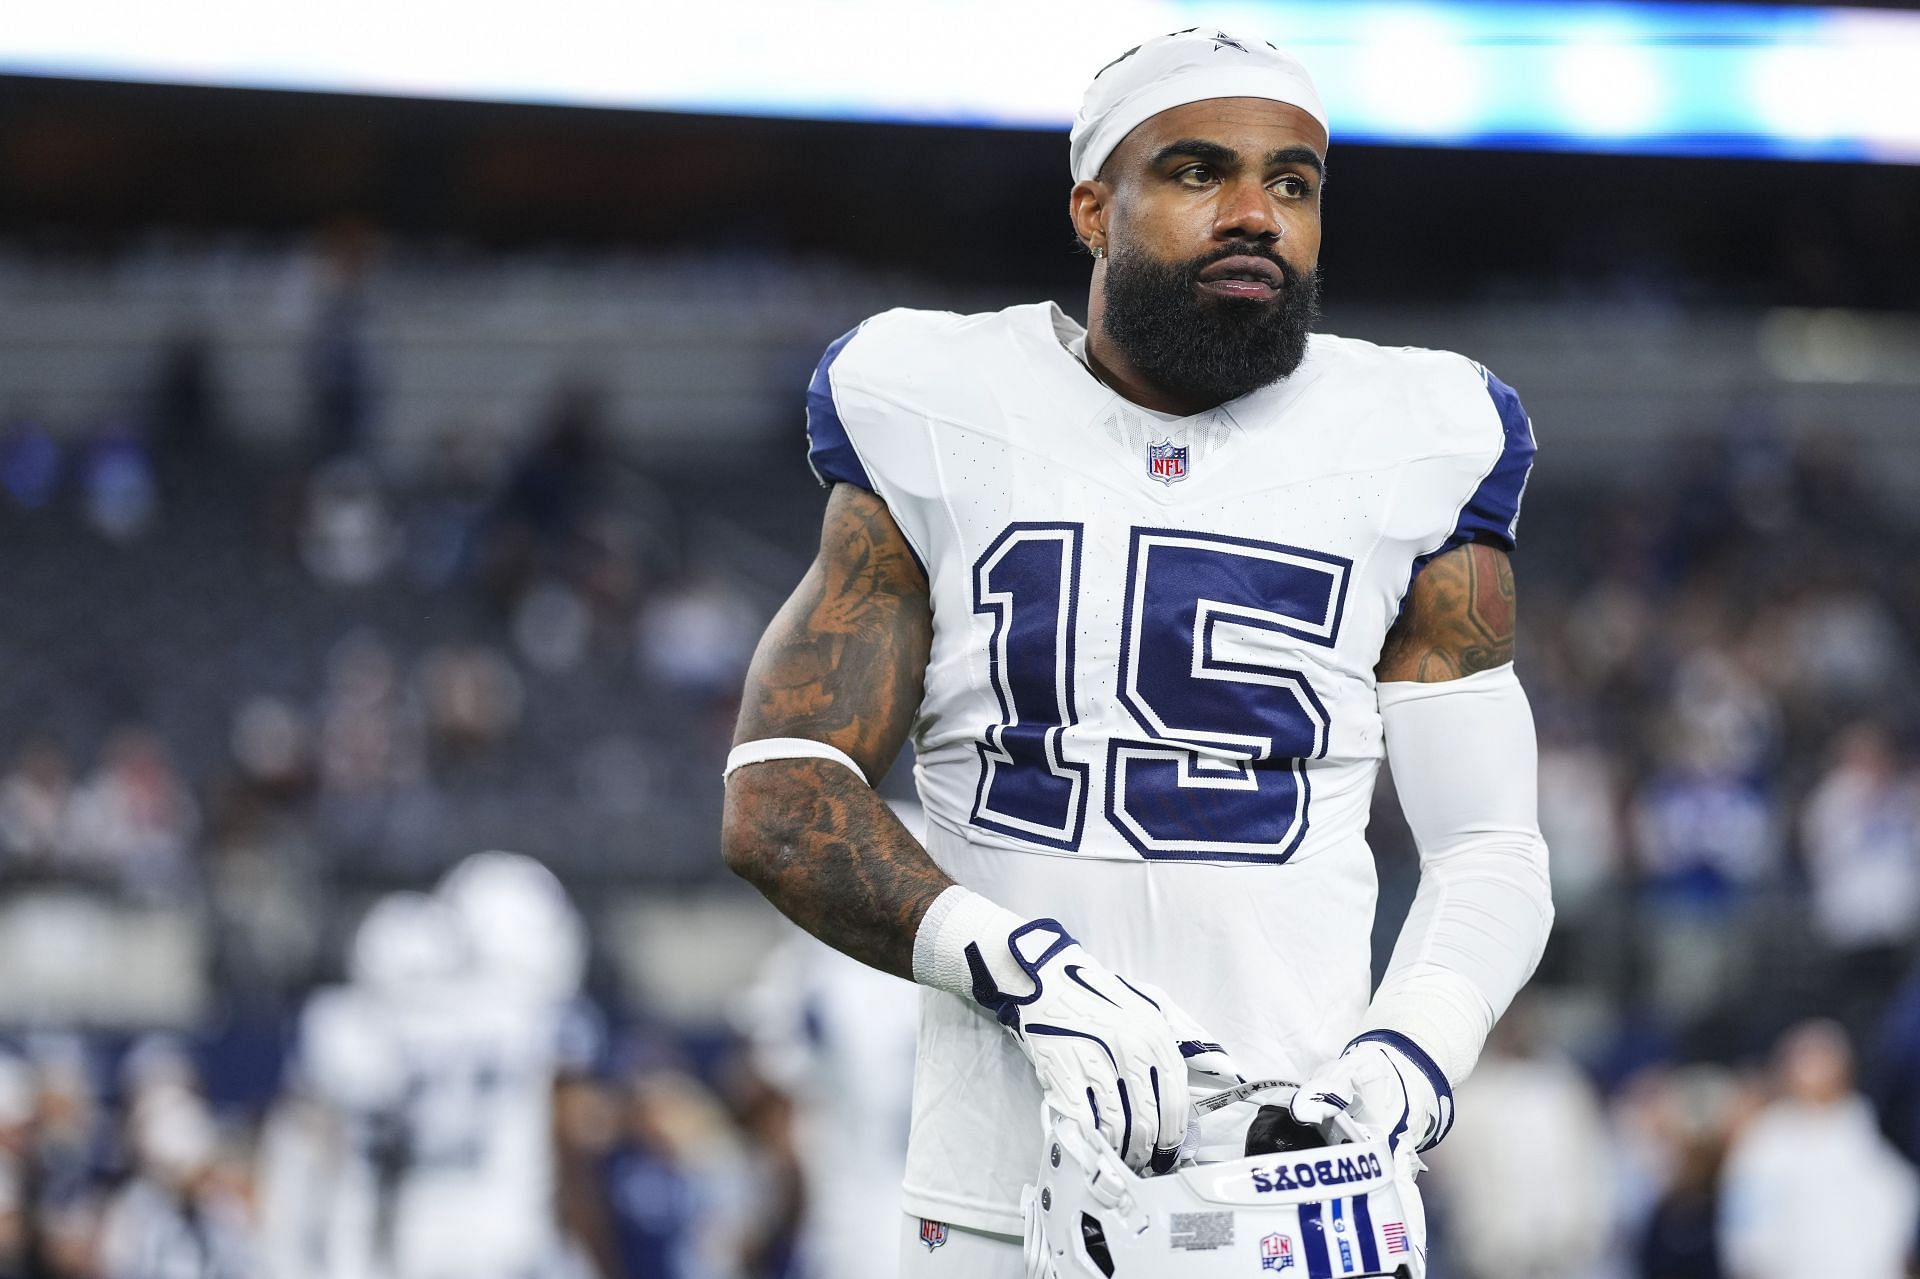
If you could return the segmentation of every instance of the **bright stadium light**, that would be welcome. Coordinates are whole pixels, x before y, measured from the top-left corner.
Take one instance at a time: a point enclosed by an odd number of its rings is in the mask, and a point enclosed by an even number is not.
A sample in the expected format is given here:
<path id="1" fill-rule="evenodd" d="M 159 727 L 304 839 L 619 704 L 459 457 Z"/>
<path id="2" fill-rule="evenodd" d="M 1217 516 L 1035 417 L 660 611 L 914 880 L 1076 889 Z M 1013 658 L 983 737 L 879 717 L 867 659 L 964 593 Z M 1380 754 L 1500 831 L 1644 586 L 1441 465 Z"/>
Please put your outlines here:
<path id="1" fill-rule="evenodd" d="M 1664 107 L 1664 86 L 1652 52 L 1629 26 L 1611 25 L 1572 32 L 1565 46 L 1557 51 L 1551 62 L 1555 90 L 1563 120 L 1577 134 L 1610 138 L 1645 134 L 1659 125 Z"/>
<path id="2" fill-rule="evenodd" d="M 1411 140 L 1446 142 L 1472 132 L 1479 110 L 1484 71 L 1461 26 L 1435 7 L 1403 5 L 1366 14 L 1363 26 L 1356 32 L 1358 91 L 1378 129 Z"/>
<path id="3" fill-rule="evenodd" d="M 1056 129 L 1066 126 L 1088 78 L 1133 37 L 1215 23 L 1292 48 L 1315 70 L 1338 140 L 1423 145 L 1499 146 L 1920 163 L 1920 101 L 1911 69 L 1920 65 L 1920 13 L 1725 4 L 1400 0 L 1111 0 L 1095 25 L 1067 0 L 847 0 L 735 0 L 718 21 L 713 10 L 649 0 L 548 0 L 537 20 L 504 21 L 445 0 L 295 0 L 265 7 L 249 0 L 63 0 L 62 4 L 18 5 L 0 25 L 0 73 L 807 118 Z"/>
<path id="4" fill-rule="evenodd" d="M 1825 143 L 1848 135 L 1854 123 L 1853 95 L 1846 89 L 1847 59 L 1838 51 L 1828 47 L 1780 46 L 1756 51 L 1748 66 L 1744 89 L 1750 96 L 1756 117 L 1774 136 L 1810 143 Z"/>

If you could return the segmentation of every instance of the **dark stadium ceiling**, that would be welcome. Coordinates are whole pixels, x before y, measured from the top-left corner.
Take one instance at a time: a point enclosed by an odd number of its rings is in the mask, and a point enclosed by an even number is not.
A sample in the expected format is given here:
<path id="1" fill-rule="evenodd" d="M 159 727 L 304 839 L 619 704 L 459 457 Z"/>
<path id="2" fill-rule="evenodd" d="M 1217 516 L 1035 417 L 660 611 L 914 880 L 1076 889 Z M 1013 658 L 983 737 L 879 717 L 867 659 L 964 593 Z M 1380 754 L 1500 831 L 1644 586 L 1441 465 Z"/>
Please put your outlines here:
<path id="1" fill-rule="evenodd" d="M 284 237 L 351 215 L 406 239 L 504 249 L 549 246 L 727 253 L 748 272 L 759 255 L 820 255 L 931 278 L 1069 296 L 1084 285 L 1085 263 L 1067 229 L 1065 139 L 1043 132 L 792 121 L 0 77 L 0 237 L 19 242 L 108 249 L 158 232 Z M 1326 197 L 1328 303 L 1531 296 L 1663 299 L 1920 309 L 1920 167 L 1334 145 Z"/>

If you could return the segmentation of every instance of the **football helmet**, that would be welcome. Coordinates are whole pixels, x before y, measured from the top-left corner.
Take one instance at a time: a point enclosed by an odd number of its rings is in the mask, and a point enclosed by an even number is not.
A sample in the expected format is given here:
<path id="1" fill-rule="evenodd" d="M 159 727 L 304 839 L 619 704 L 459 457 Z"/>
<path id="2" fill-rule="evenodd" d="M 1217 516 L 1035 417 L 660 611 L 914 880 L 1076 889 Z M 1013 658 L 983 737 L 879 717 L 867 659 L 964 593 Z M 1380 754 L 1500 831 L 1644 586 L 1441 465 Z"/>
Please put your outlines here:
<path id="1" fill-rule="evenodd" d="M 348 976 L 354 984 L 368 990 L 388 994 L 409 994 L 426 990 L 456 974 L 464 958 L 464 944 L 456 921 L 443 904 L 419 892 L 399 891 L 380 897 L 365 914 L 352 937 L 347 956 Z"/>
<path id="2" fill-rule="evenodd" d="M 584 925 L 557 876 L 539 861 L 522 854 L 494 850 L 470 855 L 450 870 L 436 889 L 436 897 L 452 911 L 465 938 L 475 977 L 503 992 L 543 1001 L 565 1001 L 576 994 L 585 974 L 588 944 Z"/>
<path id="3" fill-rule="evenodd" d="M 1297 1123 L 1288 1111 L 1295 1085 L 1261 1080 L 1196 1102 L 1203 1136 L 1176 1170 L 1161 1176 L 1136 1175 L 1074 1116 L 1044 1105 L 1045 1153 L 1037 1184 L 1027 1187 L 1023 1204 L 1028 1279 L 1197 1279 L 1270 1274 L 1291 1279 L 1424 1279 L 1424 1217 L 1411 1185 L 1412 1157 L 1397 1159 L 1387 1144 L 1341 1113 L 1322 1130 Z"/>

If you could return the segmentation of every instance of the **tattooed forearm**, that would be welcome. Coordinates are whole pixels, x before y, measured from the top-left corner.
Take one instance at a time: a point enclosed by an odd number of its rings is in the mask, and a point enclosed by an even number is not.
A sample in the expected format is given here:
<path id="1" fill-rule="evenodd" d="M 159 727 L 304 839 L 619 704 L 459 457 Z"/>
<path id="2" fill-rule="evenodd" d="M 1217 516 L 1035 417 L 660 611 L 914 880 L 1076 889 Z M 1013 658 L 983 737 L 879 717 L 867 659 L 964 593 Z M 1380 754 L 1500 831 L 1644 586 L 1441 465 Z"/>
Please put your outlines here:
<path id="1" fill-rule="evenodd" d="M 819 557 L 760 642 L 751 668 L 735 741 L 794 736 L 829 743 L 852 756 L 877 784 L 905 741 L 919 703 L 931 640 L 931 615 L 925 578 L 881 500 L 844 483 L 830 497 Z M 885 971 L 910 977 L 913 935 L 928 905 L 950 882 L 873 791 L 838 764 L 813 760 L 776 760 L 743 768 L 728 782 L 722 846 L 728 865 L 759 888 L 779 909 L 828 944 Z"/>
<path id="2" fill-rule="evenodd" d="M 1470 543 L 1433 559 L 1416 579 L 1402 616 L 1389 633 L 1375 674 L 1380 681 L 1442 682 L 1498 667 L 1513 659 L 1516 612 L 1514 581 L 1509 556 L 1499 549 Z"/>
<path id="3" fill-rule="evenodd" d="M 737 772 L 729 783 L 723 839 L 730 865 L 798 925 L 843 952 L 884 971 L 911 979 L 913 942 L 921 918 L 936 896 L 952 883 L 911 836 L 883 800 L 840 765 L 824 761 L 784 760 L 749 766 Z"/>

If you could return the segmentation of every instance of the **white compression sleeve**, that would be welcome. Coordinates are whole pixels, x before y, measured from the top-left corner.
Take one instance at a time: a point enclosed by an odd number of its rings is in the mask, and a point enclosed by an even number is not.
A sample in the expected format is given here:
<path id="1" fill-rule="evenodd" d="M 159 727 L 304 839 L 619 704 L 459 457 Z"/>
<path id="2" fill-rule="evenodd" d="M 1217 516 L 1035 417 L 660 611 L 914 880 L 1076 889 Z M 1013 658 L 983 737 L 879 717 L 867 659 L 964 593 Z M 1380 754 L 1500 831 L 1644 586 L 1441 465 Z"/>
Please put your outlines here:
<path id="1" fill-rule="evenodd" d="M 1378 692 L 1387 750 L 1401 805 L 1416 840 L 1421 860 L 1421 884 L 1368 1017 L 1369 1028 L 1398 1031 L 1426 1050 L 1449 1081 L 1457 1085 L 1470 1073 L 1492 1025 L 1537 966 L 1553 919 L 1547 871 L 1547 851 L 1537 818 L 1537 747 L 1530 705 L 1510 665 L 1441 683 L 1383 682 Z"/>

